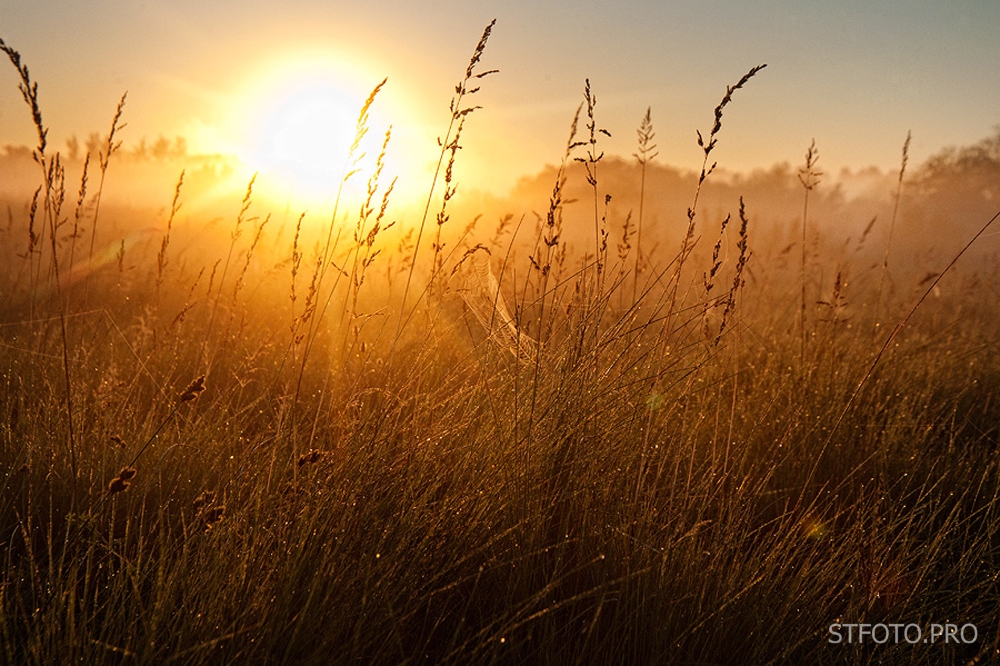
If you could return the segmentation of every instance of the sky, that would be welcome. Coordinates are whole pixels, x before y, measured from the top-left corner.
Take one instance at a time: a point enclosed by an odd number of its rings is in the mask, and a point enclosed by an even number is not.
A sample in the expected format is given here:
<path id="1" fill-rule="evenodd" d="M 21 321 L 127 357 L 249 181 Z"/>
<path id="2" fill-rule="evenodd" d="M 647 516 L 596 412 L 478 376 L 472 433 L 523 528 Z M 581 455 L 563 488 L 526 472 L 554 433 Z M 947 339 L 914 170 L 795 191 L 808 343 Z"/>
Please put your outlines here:
<path id="1" fill-rule="evenodd" d="M 253 154 L 252 144 L 308 124 L 301 116 L 280 128 L 272 116 L 296 101 L 289 90 L 312 77 L 332 78 L 347 110 L 334 124 L 349 125 L 372 87 L 389 78 L 372 108 L 372 135 L 381 137 L 391 123 L 393 135 L 389 150 L 402 179 L 423 187 L 437 158 L 435 142 L 448 125 L 448 103 L 486 24 L 497 19 L 480 67 L 500 71 L 484 79 L 473 101 L 482 107 L 469 117 L 456 171 L 467 185 L 501 194 L 520 178 L 561 160 L 572 119 L 588 78 L 597 100 L 597 123 L 613 135 L 601 141 L 606 154 L 628 157 L 636 151 L 636 129 L 648 106 L 651 110 L 660 162 L 695 170 L 702 163 L 694 132 L 711 130 L 714 109 L 730 86 L 754 65 L 768 64 L 727 106 L 715 159 L 731 170 L 762 168 L 784 162 L 799 166 L 812 139 L 817 143 L 821 168 L 834 173 L 844 167 L 898 169 L 904 139 L 911 130 L 910 161 L 918 163 L 947 146 L 969 145 L 992 134 L 1000 121 L 1000 3 L 995 0 L 766 1 L 692 0 L 557 1 L 404 0 L 240 0 L 0 0 L 0 38 L 19 51 L 37 83 L 51 142 L 62 148 L 69 136 L 106 132 L 120 96 L 128 90 L 121 137 L 127 147 L 144 138 L 186 136 L 191 151 Z M 0 65 L 0 144 L 33 144 L 31 120 L 18 92 L 14 67 Z"/>

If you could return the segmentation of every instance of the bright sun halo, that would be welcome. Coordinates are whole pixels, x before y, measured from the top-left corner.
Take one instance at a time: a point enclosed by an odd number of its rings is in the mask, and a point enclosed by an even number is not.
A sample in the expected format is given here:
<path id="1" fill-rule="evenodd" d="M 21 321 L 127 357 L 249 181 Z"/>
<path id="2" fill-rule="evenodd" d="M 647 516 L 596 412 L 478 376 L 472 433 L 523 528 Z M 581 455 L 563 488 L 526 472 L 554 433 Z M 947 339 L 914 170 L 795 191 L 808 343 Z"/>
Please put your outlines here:
<path id="1" fill-rule="evenodd" d="M 348 102 L 338 90 L 321 82 L 313 82 L 286 93 L 275 105 L 261 129 L 265 152 L 263 161 L 277 167 L 300 180 L 327 182 L 334 176 L 333 164 L 337 157 L 346 154 L 350 143 L 353 126 Z"/>
<path id="2" fill-rule="evenodd" d="M 274 187 L 285 191 L 290 198 L 303 199 L 310 203 L 328 201 L 336 192 L 355 133 L 358 114 L 366 96 L 334 71 L 322 67 L 297 65 L 281 68 L 270 76 L 260 78 L 247 95 L 245 104 L 252 110 L 244 134 L 242 160 Z"/>

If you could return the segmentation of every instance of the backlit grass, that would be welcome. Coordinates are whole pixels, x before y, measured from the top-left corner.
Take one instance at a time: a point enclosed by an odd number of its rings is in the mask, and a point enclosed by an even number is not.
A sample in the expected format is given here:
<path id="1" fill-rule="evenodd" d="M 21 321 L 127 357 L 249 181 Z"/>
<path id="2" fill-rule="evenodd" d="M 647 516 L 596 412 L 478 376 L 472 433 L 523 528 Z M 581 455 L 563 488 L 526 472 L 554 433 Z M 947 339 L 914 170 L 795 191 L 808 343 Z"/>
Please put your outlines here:
<path id="1" fill-rule="evenodd" d="M 983 663 L 996 658 L 1000 567 L 1000 477 L 997 459 L 996 265 L 959 255 L 968 238 L 903 256 L 905 225 L 892 214 L 892 245 L 865 240 L 889 223 L 876 221 L 846 245 L 816 225 L 809 208 L 818 153 L 808 149 L 801 216 L 786 247 L 779 222 L 757 219 L 754 199 L 736 201 L 728 215 L 706 215 L 700 199 L 713 182 L 712 149 L 724 137 L 722 120 L 768 71 L 755 67 L 726 92 L 699 144 L 704 154 L 685 217 L 652 217 L 653 115 L 639 124 L 638 199 L 620 202 L 605 190 L 597 94 L 587 84 L 547 201 L 535 217 L 518 211 L 496 223 L 454 212 L 461 132 L 480 131 L 468 99 L 491 71 L 481 66 L 492 24 L 476 47 L 451 107 L 423 214 L 397 216 L 380 155 L 370 173 L 355 171 L 358 141 L 345 163 L 344 178 L 365 181 L 363 201 L 342 202 L 327 222 L 264 210 L 255 202 L 253 179 L 222 223 L 184 217 L 184 178 L 164 185 L 165 213 L 157 220 L 102 219 L 100 185 L 68 182 L 63 158 L 50 147 L 35 82 L 16 51 L 5 44 L 37 131 L 37 193 L 10 203 L 0 250 L 0 535 L 0 659 L 6 663 L 362 663 L 549 664 Z M 831 644 L 831 623 L 975 624 L 973 644 Z M 115 157 L 122 105 L 96 163 L 101 183 Z M 365 137 L 377 86 L 358 117 L 357 137 Z M 568 207 L 571 186 L 587 193 L 586 205 Z"/>

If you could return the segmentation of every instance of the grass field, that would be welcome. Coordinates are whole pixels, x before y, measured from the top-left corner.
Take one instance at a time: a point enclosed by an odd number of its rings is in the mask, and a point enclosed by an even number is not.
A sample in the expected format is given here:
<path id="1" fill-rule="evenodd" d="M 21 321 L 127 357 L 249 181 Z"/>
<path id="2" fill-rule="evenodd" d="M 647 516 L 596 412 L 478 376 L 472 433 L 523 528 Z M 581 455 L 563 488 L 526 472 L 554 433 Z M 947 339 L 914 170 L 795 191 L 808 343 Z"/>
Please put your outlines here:
<path id="1" fill-rule="evenodd" d="M 649 116 L 641 124 L 629 195 L 606 197 L 600 123 L 589 82 L 563 158 L 539 214 L 473 222 L 451 199 L 462 169 L 457 147 L 478 86 L 489 82 L 479 65 L 486 33 L 458 86 L 425 210 L 396 219 L 381 164 L 344 177 L 367 193 L 323 221 L 266 211 L 254 198 L 254 182 L 230 202 L 224 223 L 185 215 L 185 182 L 163 185 L 167 208 L 154 220 L 99 206 L 104 177 L 115 178 L 117 116 L 85 179 L 69 182 L 65 163 L 50 146 L 29 73 L 9 46 L 40 139 L 27 166 L 39 191 L 9 202 L 0 245 L 0 544 L 0 660 L 5 663 L 238 664 L 541 664 L 989 663 L 998 657 L 1000 546 L 997 263 L 987 215 L 916 237 L 913 209 L 945 199 L 926 188 L 907 197 L 906 155 L 887 198 L 894 206 L 847 241 L 814 220 L 820 176 L 813 147 L 799 172 L 795 222 L 759 220 L 750 197 L 719 216 L 703 212 L 724 115 L 762 72 L 756 67 L 727 91 L 699 140 L 706 161 L 688 181 L 688 212 L 670 220 L 653 217 L 655 133 Z M 965 631 L 933 642 L 852 640 L 830 630 L 834 623 L 917 625 L 927 639 L 936 623 Z"/>

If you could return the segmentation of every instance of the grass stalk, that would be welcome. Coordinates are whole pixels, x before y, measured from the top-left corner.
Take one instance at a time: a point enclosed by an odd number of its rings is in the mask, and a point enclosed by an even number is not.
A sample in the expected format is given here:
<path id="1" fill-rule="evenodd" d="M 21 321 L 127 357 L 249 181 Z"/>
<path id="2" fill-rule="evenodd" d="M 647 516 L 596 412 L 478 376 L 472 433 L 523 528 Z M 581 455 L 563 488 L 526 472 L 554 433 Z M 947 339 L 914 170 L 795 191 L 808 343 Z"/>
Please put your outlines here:
<path id="1" fill-rule="evenodd" d="M 908 162 L 911 137 L 911 132 L 908 132 L 902 150 L 901 163 L 897 181 L 897 186 L 893 202 L 893 209 L 890 221 L 881 267 L 878 293 L 874 315 L 874 330 L 877 336 L 880 325 L 881 308 L 883 304 L 885 283 L 888 271 L 891 246 L 902 194 L 904 177 Z"/>
<path id="2" fill-rule="evenodd" d="M 809 201 L 811 192 L 820 182 L 819 178 L 824 174 L 815 168 L 818 157 L 818 151 L 814 139 L 807 150 L 805 157 L 805 166 L 799 170 L 798 176 L 804 191 L 803 200 L 800 273 L 801 294 L 799 324 L 800 340 L 800 358 L 804 368 L 806 363 L 807 331 L 807 283 L 808 225 Z"/>
<path id="3" fill-rule="evenodd" d="M 121 121 L 128 92 L 124 92 L 119 101 L 103 148 L 99 153 L 98 160 L 100 171 L 97 190 L 94 199 L 94 212 L 91 224 L 91 235 L 88 259 L 88 268 L 85 289 L 84 303 L 87 304 L 88 300 L 91 273 L 93 272 L 93 259 L 101 204 L 107 171 L 112 157 L 121 147 L 121 141 L 116 140 L 118 134 L 126 125 Z"/>
<path id="4" fill-rule="evenodd" d="M 451 170 L 465 118 L 480 107 L 466 105 L 465 97 L 475 95 L 480 89 L 479 80 L 498 72 L 496 69 L 477 71 L 477 66 L 485 52 L 486 47 L 496 20 L 494 18 L 485 28 L 469 62 L 463 79 L 455 88 L 455 93 L 449 105 L 450 119 L 443 137 L 438 139 L 439 151 L 435 168 L 432 175 L 427 197 L 419 224 L 403 291 L 400 313 L 392 347 L 394 352 L 404 327 L 417 308 L 416 303 L 407 316 L 407 299 L 409 294 L 422 240 L 437 187 L 438 179 L 442 177 L 442 170 L 446 157 L 449 157 L 448 168 L 444 174 L 446 178 L 451 178 Z M 443 223 L 448 200 L 455 194 L 448 180 L 442 200 L 442 209 L 438 217 L 438 231 Z M 439 253 L 441 248 L 435 248 L 435 258 Z M 435 274 L 432 269 L 432 281 Z M 394 354 L 390 353 L 390 362 Z"/>
<path id="5" fill-rule="evenodd" d="M 634 303 L 637 296 L 639 278 L 644 269 L 644 257 L 642 243 L 642 233 L 644 218 L 644 210 L 646 187 L 646 174 L 648 164 L 658 156 L 657 147 L 654 142 L 655 134 L 651 118 L 651 107 L 648 107 L 637 131 L 638 141 L 638 150 L 633 155 L 640 166 L 640 188 L 638 204 L 639 208 L 636 233 L 636 250 L 633 271 L 633 288 L 632 299 Z"/>

